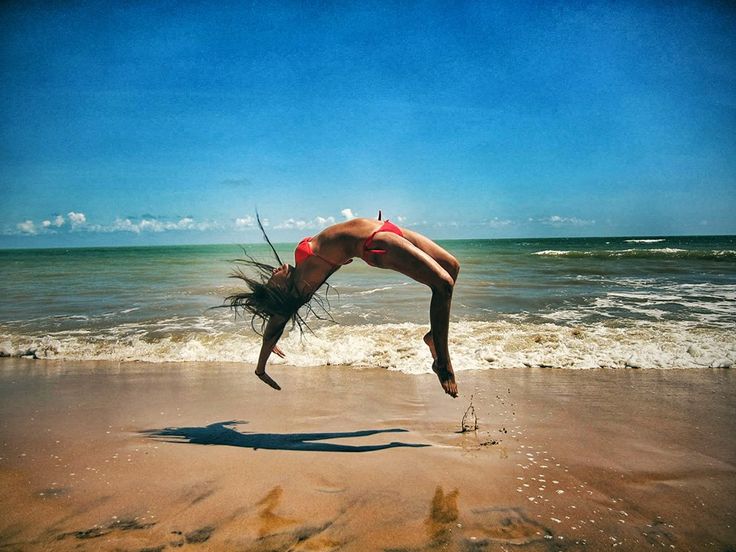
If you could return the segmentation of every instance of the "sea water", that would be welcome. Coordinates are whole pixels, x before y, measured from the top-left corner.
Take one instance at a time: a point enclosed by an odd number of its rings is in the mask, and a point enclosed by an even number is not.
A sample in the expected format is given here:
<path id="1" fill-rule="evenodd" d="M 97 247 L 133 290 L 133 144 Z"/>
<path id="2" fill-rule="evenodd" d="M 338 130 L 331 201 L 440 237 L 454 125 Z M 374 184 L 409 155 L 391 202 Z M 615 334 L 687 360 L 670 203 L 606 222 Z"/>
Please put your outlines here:
<path id="1" fill-rule="evenodd" d="M 736 360 L 736 236 L 717 237 L 674 237 L 460 240 L 439 242 L 461 262 L 461 272 L 454 292 L 450 331 L 450 346 L 455 370 L 506 368 L 529 366 L 567 368 L 699 368 L 730 367 Z M 235 258 L 243 255 L 238 245 L 14 250 L 0 251 L 0 354 L 41 358 L 160 362 L 256 362 L 260 341 L 248 318 L 237 317 L 222 307 L 224 297 L 239 290 L 238 280 L 228 278 Z M 328 311 L 306 316 L 309 329 L 303 334 L 295 330 L 286 333 L 280 345 L 287 355 L 285 361 L 274 356 L 273 362 L 307 366 L 331 364 L 381 367 L 411 373 L 428 373 L 432 360 L 421 338 L 428 329 L 430 289 L 398 273 L 372 268 L 358 260 L 333 274 L 325 300 Z M 264 244 L 245 246 L 249 254 L 276 265 Z M 283 259 L 292 260 L 294 243 L 276 246 Z"/>

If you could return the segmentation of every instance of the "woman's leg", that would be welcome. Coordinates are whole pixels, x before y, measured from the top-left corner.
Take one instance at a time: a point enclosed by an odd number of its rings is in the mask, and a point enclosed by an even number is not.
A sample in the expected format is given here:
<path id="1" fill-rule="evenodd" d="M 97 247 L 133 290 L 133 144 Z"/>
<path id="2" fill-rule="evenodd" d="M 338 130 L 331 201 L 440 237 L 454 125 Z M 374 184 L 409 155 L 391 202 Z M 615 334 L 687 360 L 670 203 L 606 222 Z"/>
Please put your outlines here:
<path id="1" fill-rule="evenodd" d="M 386 250 L 385 254 L 373 255 L 372 262 L 378 267 L 396 270 L 429 287 L 432 291 L 430 309 L 431 341 L 434 346 L 433 355 L 435 359 L 432 367 L 437 375 L 444 390 L 453 397 L 457 396 L 457 387 L 450 358 L 448 344 L 449 316 L 455 278 L 434 258 L 408 240 L 391 233 L 382 233 L 375 236 L 374 241 L 376 246 Z"/>
<path id="2" fill-rule="evenodd" d="M 407 240 L 430 256 L 448 272 L 454 281 L 456 281 L 460 268 L 459 263 L 455 257 L 440 246 L 430 239 L 423 235 L 408 229 L 402 228 L 402 232 Z"/>
<path id="3" fill-rule="evenodd" d="M 455 284 L 459 273 L 460 265 L 456 258 L 440 246 L 428 238 L 416 232 L 406 229 L 402 229 L 405 238 L 417 247 L 426 253 L 439 263 L 452 278 Z M 434 343 L 434 338 L 432 329 L 422 338 L 429 348 L 434 360 L 438 357 Z"/>

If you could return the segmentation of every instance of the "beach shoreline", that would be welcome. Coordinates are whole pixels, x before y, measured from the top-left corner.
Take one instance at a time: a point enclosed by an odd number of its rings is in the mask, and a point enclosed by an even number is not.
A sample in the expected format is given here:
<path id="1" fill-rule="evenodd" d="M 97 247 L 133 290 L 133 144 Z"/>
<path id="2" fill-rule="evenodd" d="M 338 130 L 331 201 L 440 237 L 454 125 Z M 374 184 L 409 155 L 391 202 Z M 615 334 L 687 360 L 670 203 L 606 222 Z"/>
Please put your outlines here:
<path id="1" fill-rule="evenodd" d="M 0 550 L 167 550 L 184 546 L 212 550 L 500 550 L 507 546 L 527 550 L 680 549 L 725 550 L 736 545 L 736 449 L 732 437 L 736 432 L 736 377 L 731 369 L 664 370 L 569 370 L 528 368 L 459 372 L 460 398 L 445 397 L 434 376 L 335 366 L 312 368 L 272 367 L 271 373 L 285 390 L 274 392 L 252 376 L 252 366 L 214 363 L 165 364 L 28 360 L 0 358 L 0 489 Z M 471 396 L 480 425 L 477 432 L 458 433 Z"/>

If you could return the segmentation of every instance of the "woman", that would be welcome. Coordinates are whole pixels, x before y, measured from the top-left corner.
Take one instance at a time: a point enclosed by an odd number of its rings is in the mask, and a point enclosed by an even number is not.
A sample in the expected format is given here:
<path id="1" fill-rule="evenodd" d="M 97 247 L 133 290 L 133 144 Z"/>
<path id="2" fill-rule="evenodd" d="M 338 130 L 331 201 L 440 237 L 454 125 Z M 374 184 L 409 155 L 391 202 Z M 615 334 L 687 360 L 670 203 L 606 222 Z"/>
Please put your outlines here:
<path id="1" fill-rule="evenodd" d="M 400 228 L 389 221 L 382 221 L 378 219 L 355 218 L 326 228 L 316 235 L 304 238 L 295 249 L 295 266 L 282 262 L 264 231 L 263 235 L 281 266 L 275 268 L 249 258 L 239 261 L 259 270 L 260 278 L 255 280 L 239 270 L 233 276 L 245 280 L 249 290 L 226 298 L 234 309 L 242 308 L 253 315 L 252 324 L 257 317 L 263 321 L 262 344 L 255 374 L 274 389 L 281 390 L 280 386 L 266 372 L 266 365 L 271 352 L 284 357 L 277 344 L 289 320 L 301 327 L 304 321 L 297 311 L 311 300 L 315 293 L 334 272 L 357 257 L 374 267 L 396 270 L 429 287 L 432 292 L 430 308 L 430 331 L 423 337 L 434 359 L 432 367 L 446 393 L 453 397 L 457 397 L 457 388 L 448 348 L 448 327 L 453 288 L 459 272 L 459 263 L 453 256 L 429 239 L 411 230 Z"/>

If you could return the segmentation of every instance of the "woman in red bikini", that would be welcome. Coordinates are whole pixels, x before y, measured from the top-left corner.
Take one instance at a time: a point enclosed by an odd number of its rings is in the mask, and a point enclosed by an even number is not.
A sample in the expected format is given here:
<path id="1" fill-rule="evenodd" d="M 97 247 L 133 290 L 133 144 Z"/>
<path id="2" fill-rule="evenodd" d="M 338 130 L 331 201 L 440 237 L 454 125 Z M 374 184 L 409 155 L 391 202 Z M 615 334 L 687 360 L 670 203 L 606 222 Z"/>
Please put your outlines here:
<path id="1" fill-rule="evenodd" d="M 295 249 L 295 266 L 283 263 L 263 231 L 264 236 L 281 266 L 275 268 L 248 257 L 240 262 L 258 270 L 259 277 L 254 279 L 239 270 L 233 275 L 246 282 L 249 290 L 226 298 L 232 308 L 245 310 L 253 315 L 252 324 L 255 329 L 255 318 L 262 320 L 262 345 L 255 373 L 263 382 L 280 391 L 280 387 L 266 372 L 267 361 L 272 352 L 280 356 L 285 356 L 276 345 L 289 321 L 302 327 L 303 320 L 298 311 L 303 306 L 314 312 L 309 302 L 317 291 L 333 273 L 356 257 L 375 267 L 395 270 L 429 287 L 432 292 L 430 308 L 430 331 L 423 337 L 434 359 L 432 367 L 446 393 L 456 398 L 457 388 L 448 348 L 448 327 L 453 288 L 459 272 L 459 263 L 453 256 L 428 238 L 408 229 L 400 228 L 389 221 L 381 221 L 379 212 L 379 220 L 357 218 L 328 227 L 315 236 L 304 238 Z"/>

